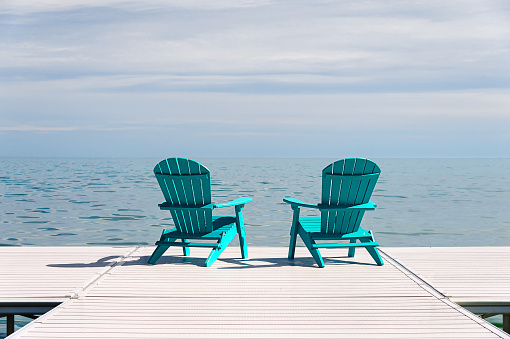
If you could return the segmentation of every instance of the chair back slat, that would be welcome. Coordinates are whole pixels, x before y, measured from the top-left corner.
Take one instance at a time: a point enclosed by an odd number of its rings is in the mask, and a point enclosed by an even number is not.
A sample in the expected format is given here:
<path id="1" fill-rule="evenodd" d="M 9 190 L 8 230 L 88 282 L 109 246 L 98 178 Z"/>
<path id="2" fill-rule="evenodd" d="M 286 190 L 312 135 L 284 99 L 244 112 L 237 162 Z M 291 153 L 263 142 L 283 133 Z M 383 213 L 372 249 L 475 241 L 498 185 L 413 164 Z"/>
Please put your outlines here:
<path id="1" fill-rule="evenodd" d="M 182 158 L 170 158 L 160 162 L 154 169 L 155 175 L 160 186 L 166 201 L 176 206 L 189 207 L 200 207 L 211 203 L 210 174 L 209 170 L 204 166 L 193 160 Z M 178 231 L 191 234 L 205 233 L 212 231 L 212 211 L 208 209 L 204 210 L 196 209 L 198 210 L 170 210 L 174 223 Z"/>
<path id="2" fill-rule="evenodd" d="M 322 176 L 322 187 L 321 204 L 326 205 L 339 206 L 343 206 L 347 207 L 362 204 L 368 202 L 374 189 L 380 173 L 380 169 L 375 163 L 370 160 L 361 158 L 347 158 L 335 162 L 324 168 Z M 321 213 L 321 232 L 325 233 L 340 234 L 350 233 L 357 231 L 359 227 L 365 211 L 333 211 L 323 210 Z"/>
<path id="3" fill-rule="evenodd" d="M 208 169 L 206 173 L 201 172 L 205 167 L 194 161 L 188 161 L 189 170 L 190 174 L 197 178 L 202 178 L 202 180 L 195 180 L 191 181 L 192 188 L 194 196 L 195 203 L 198 205 L 205 205 L 211 203 L 210 179 L 210 175 Z M 199 231 L 212 232 L 212 213 L 201 213 L 197 211 L 197 220 Z M 204 192 L 204 186 L 210 187 L 205 194 Z"/>
<path id="4" fill-rule="evenodd" d="M 194 187 L 193 183 L 198 181 L 201 179 L 191 174 L 189 166 L 189 159 L 177 158 L 177 164 L 179 169 L 180 175 L 180 183 L 182 187 L 181 193 L 183 198 L 182 199 L 183 205 L 190 206 L 197 205 L 194 192 Z M 201 213 L 197 211 L 191 211 L 183 211 L 183 214 L 186 218 L 188 230 L 188 233 L 200 233 L 200 226 L 198 218 L 198 214 Z"/>
<path id="5" fill-rule="evenodd" d="M 334 202 L 332 198 L 329 204 L 343 205 L 347 205 L 349 200 L 350 191 L 352 182 L 352 177 L 348 177 L 346 178 L 331 179 L 335 182 L 339 183 L 338 197 Z M 355 163 L 355 159 L 351 158 L 344 160 L 343 165 L 341 161 L 337 166 L 333 166 L 332 174 L 349 175 L 353 173 Z M 333 191 L 331 194 L 335 195 L 338 193 Z"/>

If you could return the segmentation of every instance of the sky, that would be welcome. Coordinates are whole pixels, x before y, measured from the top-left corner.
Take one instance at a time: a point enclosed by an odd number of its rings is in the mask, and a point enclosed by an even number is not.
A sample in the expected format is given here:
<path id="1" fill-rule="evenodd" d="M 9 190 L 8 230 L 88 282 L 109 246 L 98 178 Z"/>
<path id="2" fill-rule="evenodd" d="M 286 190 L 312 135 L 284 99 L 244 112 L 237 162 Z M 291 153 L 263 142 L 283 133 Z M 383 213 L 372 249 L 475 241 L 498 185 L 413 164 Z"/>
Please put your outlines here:
<path id="1" fill-rule="evenodd" d="M 102 0 L 1 0 L 0 5 L 0 157 L 82 157 L 303 157 L 340 158 L 354 156 L 373 158 L 388 157 L 510 157 L 510 4 L 507 0 L 353 1 L 298 0 L 294 1 Z"/>

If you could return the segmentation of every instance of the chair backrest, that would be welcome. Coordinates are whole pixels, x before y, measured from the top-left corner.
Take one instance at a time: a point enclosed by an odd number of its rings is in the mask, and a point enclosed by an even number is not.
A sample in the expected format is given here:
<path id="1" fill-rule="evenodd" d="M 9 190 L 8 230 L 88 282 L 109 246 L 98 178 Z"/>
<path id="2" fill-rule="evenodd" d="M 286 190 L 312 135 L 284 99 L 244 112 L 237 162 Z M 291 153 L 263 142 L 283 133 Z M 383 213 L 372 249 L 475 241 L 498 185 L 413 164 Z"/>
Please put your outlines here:
<path id="1" fill-rule="evenodd" d="M 200 207 L 211 203 L 211 188 L 210 171 L 204 166 L 193 160 L 182 158 L 168 158 L 155 166 L 154 172 L 167 203 L 177 208 L 175 210 L 171 209 L 170 210 L 174 223 L 178 231 L 191 234 L 204 233 L 212 231 L 212 209 L 198 209 Z M 188 208 L 192 209 L 179 209 L 179 207 Z"/>
<path id="2" fill-rule="evenodd" d="M 327 166 L 322 173 L 322 188 L 321 205 L 344 206 L 350 206 L 357 205 L 369 202 L 371 196 L 380 173 L 380 169 L 375 163 L 370 160 L 361 158 L 347 158 L 335 162 Z M 343 234 L 357 231 L 359 227 L 364 214 L 364 210 L 350 211 L 333 211 L 321 210 L 321 233 Z"/>

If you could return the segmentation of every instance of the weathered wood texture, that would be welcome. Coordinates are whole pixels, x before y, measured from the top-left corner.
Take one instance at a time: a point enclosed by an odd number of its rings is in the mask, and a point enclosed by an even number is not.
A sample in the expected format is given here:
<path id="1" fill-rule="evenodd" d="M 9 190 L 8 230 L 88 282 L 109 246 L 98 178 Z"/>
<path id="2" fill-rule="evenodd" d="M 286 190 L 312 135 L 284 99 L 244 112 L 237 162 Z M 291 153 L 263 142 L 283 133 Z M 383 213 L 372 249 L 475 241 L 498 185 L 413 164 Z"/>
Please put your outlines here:
<path id="1" fill-rule="evenodd" d="M 172 249 L 155 266 L 145 264 L 153 248 L 144 246 L 104 274 L 94 283 L 73 299 L 14 334 L 13 338 L 267 338 L 495 338 L 509 337 L 491 325 L 453 304 L 445 302 L 424 288 L 392 263 L 378 267 L 364 250 L 358 253 L 355 261 L 347 256 L 347 250 L 324 250 L 327 267 L 319 270 L 305 248 L 297 248 L 295 260 L 287 260 L 285 247 L 251 247 L 251 259 L 241 259 L 236 248 L 228 248 L 212 268 L 201 267 L 206 249 L 192 249 L 190 257 L 183 257 L 178 249 Z M 52 262 L 86 268 L 87 261 L 76 256 L 74 262 L 63 253 L 61 259 Z M 97 259 L 88 261 L 93 266 Z"/>

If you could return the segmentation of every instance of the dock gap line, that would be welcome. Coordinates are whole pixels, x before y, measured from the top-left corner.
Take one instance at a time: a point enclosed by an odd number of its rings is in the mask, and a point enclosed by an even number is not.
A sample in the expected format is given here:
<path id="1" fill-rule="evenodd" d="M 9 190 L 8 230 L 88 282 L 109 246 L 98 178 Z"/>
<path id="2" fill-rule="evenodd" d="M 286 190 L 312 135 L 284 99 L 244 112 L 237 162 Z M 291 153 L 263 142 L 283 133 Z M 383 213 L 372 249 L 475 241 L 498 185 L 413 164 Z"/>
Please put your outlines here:
<path id="1" fill-rule="evenodd" d="M 473 313 L 459 305 L 455 303 L 425 280 L 409 269 L 407 268 L 397 260 L 392 257 L 379 248 L 379 252 L 384 259 L 411 279 L 416 282 L 419 286 L 442 302 L 450 307 L 455 309 L 477 323 L 500 337 L 510 339 L 510 334 L 482 319 Z"/>
<path id="2" fill-rule="evenodd" d="M 77 300 L 82 297 L 101 280 L 114 268 L 123 264 L 125 259 L 129 257 L 141 247 L 137 246 L 129 249 L 124 255 L 120 256 L 108 265 L 100 272 L 95 274 L 96 276 L 86 281 L 82 287 L 77 288 L 71 292 L 69 299 L 63 302 L 48 312 L 47 312 L 23 327 L 6 337 L 6 339 L 15 339 L 19 338 L 39 325 L 43 322 L 62 310 L 66 308 Z"/>
<path id="3" fill-rule="evenodd" d="M 421 277 L 406 267 L 397 260 L 392 257 L 379 248 L 379 252 L 384 256 L 386 260 L 416 283 L 425 290 L 431 294 L 438 299 L 442 300 L 448 298 L 431 284 Z"/>
<path id="4" fill-rule="evenodd" d="M 77 293 L 75 295 L 72 299 L 77 299 L 86 295 L 88 291 L 89 291 L 108 275 L 115 267 L 122 266 L 126 259 L 130 257 L 134 253 L 140 249 L 140 246 L 136 246 L 135 248 L 131 249 L 126 253 L 123 256 L 119 257 L 113 262 L 103 269 L 103 271 L 97 274 L 97 276 L 89 280 L 83 287 L 78 289 Z"/>

